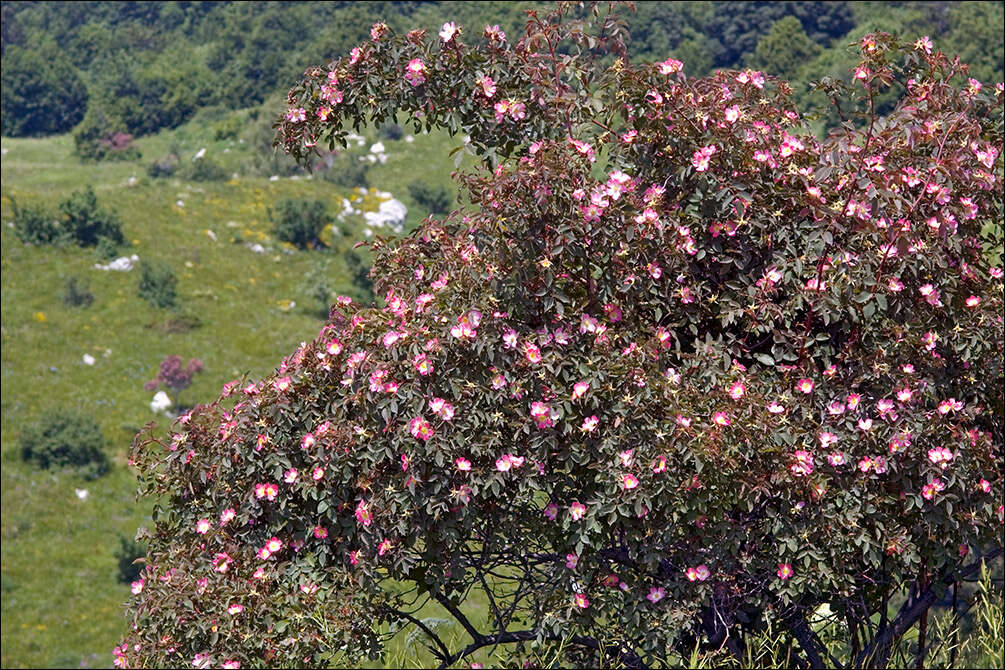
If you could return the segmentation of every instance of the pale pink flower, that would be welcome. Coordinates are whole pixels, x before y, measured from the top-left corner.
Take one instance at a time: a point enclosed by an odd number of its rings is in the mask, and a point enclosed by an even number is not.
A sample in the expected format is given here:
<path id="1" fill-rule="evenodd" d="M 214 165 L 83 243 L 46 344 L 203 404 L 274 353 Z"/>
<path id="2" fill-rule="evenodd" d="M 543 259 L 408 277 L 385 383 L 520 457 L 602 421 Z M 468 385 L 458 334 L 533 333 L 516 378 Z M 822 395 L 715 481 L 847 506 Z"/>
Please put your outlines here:
<path id="1" fill-rule="evenodd" d="M 811 379 L 805 378 L 798 381 L 796 389 L 805 394 L 809 394 L 813 391 L 814 383 Z"/>
<path id="2" fill-rule="evenodd" d="M 715 153 L 717 149 L 716 145 L 712 144 L 695 151 L 692 158 L 692 164 L 697 172 L 708 171 L 711 156 Z"/>
<path id="3" fill-rule="evenodd" d="M 312 478 L 316 481 L 321 480 L 324 476 L 325 472 L 324 468 L 319 467 L 315 467 L 312 472 Z"/>
<path id="4" fill-rule="evenodd" d="M 550 521 L 554 521 L 557 519 L 558 511 L 559 511 L 558 506 L 554 503 L 550 503 L 544 508 L 543 513 Z"/>
<path id="5" fill-rule="evenodd" d="M 623 467 L 628 467 L 631 465 L 633 458 L 633 450 L 629 450 L 631 449 L 619 452 L 618 457 L 620 462 Z"/>
<path id="6" fill-rule="evenodd" d="M 767 411 L 773 414 L 778 414 L 786 412 L 784 406 L 776 401 L 772 401 L 771 403 L 766 406 Z"/>
<path id="7" fill-rule="evenodd" d="M 722 411 L 718 411 L 713 414 L 712 422 L 718 426 L 723 427 L 730 425 L 731 421 L 727 414 Z"/>
<path id="8" fill-rule="evenodd" d="M 232 659 L 227 659 L 222 663 L 222 667 L 226 670 L 238 670 L 240 667 L 240 662 L 236 660 Z"/>
<path id="9" fill-rule="evenodd" d="M 589 383 L 585 381 L 580 381 L 575 384 L 573 388 L 573 392 L 571 398 L 572 400 L 576 400 L 584 396 L 590 387 Z"/>
<path id="10" fill-rule="evenodd" d="M 669 57 L 667 60 L 657 64 L 660 74 L 667 76 L 681 71 L 683 67 L 683 63 L 680 61 Z"/>
<path id="11" fill-rule="evenodd" d="M 146 581 L 142 578 L 139 579 L 131 583 L 131 592 L 135 595 L 140 594 L 143 590 Z"/>
<path id="12" fill-rule="evenodd" d="M 867 432 L 871 430 L 874 421 L 870 418 L 862 418 L 858 420 L 857 424 L 860 430 Z"/>
<path id="13" fill-rule="evenodd" d="M 854 393 L 847 395 L 846 401 L 848 409 L 853 411 L 856 410 L 861 401 L 861 395 Z"/>
<path id="14" fill-rule="evenodd" d="M 711 573 L 707 565 L 703 564 L 694 567 L 688 568 L 685 573 L 689 581 L 704 581 L 708 579 Z"/>
<path id="15" fill-rule="evenodd" d="M 378 546 L 378 556 L 382 556 L 386 553 L 393 548 L 393 544 L 391 540 L 384 538 Z"/>
<path id="16" fill-rule="evenodd" d="M 843 452 L 833 452 L 827 455 L 827 459 L 830 465 L 837 467 L 845 464 L 846 460 Z"/>
<path id="17" fill-rule="evenodd" d="M 225 526 L 228 522 L 234 518 L 236 514 L 234 508 L 228 508 L 221 513 L 220 522 L 221 527 Z"/>
<path id="18" fill-rule="evenodd" d="M 445 421 L 451 421 L 455 413 L 455 410 L 452 404 L 441 398 L 433 398 L 429 404 L 430 408 L 433 412 L 435 414 Z"/>
<path id="19" fill-rule="evenodd" d="M 662 587 L 652 587 L 648 595 L 647 594 L 647 599 L 654 604 L 662 600 L 665 596 L 665 589 Z"/>
<path id="20" fill-rule="evenodd" d="M 413 87 L 419 86 L 425 82 L 425 75 L 427 68 L 421 59 L 415 58 L 410 61 L 406 67 L 405 80 Z"/>
<path id="21" fill-rule="evenodd" d="M 434 432 L 432 427 L 423 417 L 414 417 L 409 424 L 409 429 L 412 436 L 425 442 L 431 438 Z"/>
<path id="22" fill-rule="evenodd" d="M 471 470 L 471 462 L 463 457 L 458 457 L 455 462 L 458 470 L 463 472 L 467 472 Z"/>
<path id="23" fill-rule="evenodd" d="M 589 608 L 590 602 L 585 594 L 579 593 L 575 593 L 573 600 L 574 605 L 579 608 L 584 609 Z"/>
<path id="24" fill-rule="evenodd" d="M 291 383 L 291 377 L 283 377 L 273 381 L 273 386 L 275 390 L 281 393 L 285 391 L 290 387 Z"/>
<path id="25" fill-rule="evenodd" d="M 814 459 L 811 453 L 805 450 L 796 450 L 793 455 L 796 462 L 791 465 L 790 469 L 795 476 L 807 476 L 813 472 L 814 468 Z"/>
<path id="26" fill-rule="evenodd" d="M 314 527 L 313 534 L 316 539 L 324 539 L 328 536 L 328 532 L 326 528 L 319 525 Z"/>
<path id="27" fill-rule="evenodd" d="M 737 381 L 729 388 L 729 396 L 734 400 L 738 400 L 743 397 L 746 391 L 745 385 L 741 381 Z"/>
<path id="28" fill-rule="evenodd" d="M 665 456 L 661 455 L 652 463 L 652 472 L 657 474 L 662 472 L 666 470 L 666 461 Z"/>
<path id="29" fill-rule="evenodd" d="M 568 553 L 566 556 L 566 568 L 570 569 L 574 569 L 578 566 L 579 557 L 576 553 Z"/>
<path id="30" fill-rule="evenodd" d="M 481 88 L 481 93 L 487 98 L 492 98 L 497 89 L 496 84 L 492 78 L 484 75 L 477 78 L 475 83 Z"/>
<path id="31" fill-rule="evenodd" d="M 196 525 L 196 532 L 199 534 L 206 534 L 212 525 L 208 519 L 203 518 L 198 521 Z"/>
<path id="32" fill-rule="evenodd" d="M 570 514 L 573 521 L 579 521 L 585 514 L 587 510 L 586 506 L 578 502 L 574 502 L 570 507 Z"/>
<path id="33" fill-rule="evenodd" d="M 794 575 L 794 571 L 791 565 L 787 563 L 780 563 L 776 573 L 779 579 L 783 580 L 787 580 Z"/>
<path id="34" fill-rule="evenodd" d="M 355 510 L 355 517 L 360 524 L 364 526 L 368 526 L 372 523 L 373 517 L 368 504 L 365 500 L 361 499 Z"/>
<path id="35" fill-rule="evenodd" d="M 621 482 L 623 489 L 630 490 L 635 488 L 639 485 L 639 480 L 633 475 L 629 473 L 621 474 Z"/>
<path id="36" fill-rule="evenodd" d="M 235 603 L 230 605 L 227 609 L 228 614 L 234 616 L 241 613 L 244 609 L 243 605 Z"/>
<path id="37" fill-rule="evenodd" d="M 449 43 L 455 35 L 461 31 L 454 22 L 448 22 L 443 24 L 438 36 L 443 40 L 444 43 Z"/>
<path id="38" fill-rule="evenodd" d="M 599 423 L 599 418 L 593 415 L 584 419 L 581 428 L 582 432 L 593 432 L 596 428 Z"/>
<path id="39" fill-rule="evenodd" d="M 226 552 L 222 552 L 216 554 L 212 562 L 215 570 L 221 573 L 226 573 L 229 565 L 232 561 L 231 557 Z"/>
<path id="40" fill-rule="evenodd" d="M 294 483 L 298 477 L 298 471 L 294 468 L 289 468 L 284 474 L 284 481 L 289 484 Z"/>

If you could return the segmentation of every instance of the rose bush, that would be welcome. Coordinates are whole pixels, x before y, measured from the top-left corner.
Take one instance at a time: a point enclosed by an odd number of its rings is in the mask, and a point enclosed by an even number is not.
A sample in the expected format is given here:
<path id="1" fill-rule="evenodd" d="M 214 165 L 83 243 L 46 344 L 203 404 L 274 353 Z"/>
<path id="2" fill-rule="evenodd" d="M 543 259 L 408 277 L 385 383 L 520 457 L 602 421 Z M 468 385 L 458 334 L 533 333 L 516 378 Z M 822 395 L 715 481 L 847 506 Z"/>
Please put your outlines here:
<path id="1" fill-rule="evenodd" d="M 809 134 L 781 81 L 750 70 L 691 80 L 680 62 L 601 67 L 597 53 L 623 53 L 621 26 L 613 15 L 576 18 L 565 4 L 547 18 L 531 14 L 526 35 L 514 45 L 493 26 L 475 46 L 463 42 L 465 26 L 397 37 L 381 24 L 349 56 L 310 70 L 290 93 L 276 142 L 304 162 L 320 143 L 342 143 L 350 128 L 404 114 L 412 124 L 466 133 L 488 167 L 457 177 L 476 206 L 424 224 L 402 240 L 376 239 L 372 274 L 382 307 L 360 307 L 342 298 L 314 340 L 302 344 L 267 379 L 229 382 L 218 400 L 181 416 L 167 438 L 146 431 L 131 453 L 145 493 L 158 497 L 147 568 L 130 604 L 133 630 L 116 652 L 117 664 L 253 666 L 354 662 L 380 653 L 389 625 L 417 627 L 443 666 L 459 663 L 482 647 L 498 645 L 518 660 L 555 654 L 567 663 L 648 666 L 688 652 L 697 644 L 741 655 L 744 636 L 770 623 L 789 632 L 809 664 L 822 665 L 827 653 L 808 621 L 826 603 L 843 627 L 852 665 L 884 665 L 892 647 L 952 583 L 1002 546 L 1002 270 L 991 264 L 1002 221 L 1002 87 L 983 86 L 923 40 L 905 46 L 886 34 L 866 36 L 853 87 L 821 83 L 846 110 L 896 85 L 906 89 L 893 114 L 852 119 L 822 142 Z M 424 600 L 437 602 L 471 638 L 454 648 L 414 614 Z M 484 616 L 467 617 L 460 604 L 475 589 L 490 603 Z M 901 608 L 886 615 L 898 594 L 909 595 Z"/>

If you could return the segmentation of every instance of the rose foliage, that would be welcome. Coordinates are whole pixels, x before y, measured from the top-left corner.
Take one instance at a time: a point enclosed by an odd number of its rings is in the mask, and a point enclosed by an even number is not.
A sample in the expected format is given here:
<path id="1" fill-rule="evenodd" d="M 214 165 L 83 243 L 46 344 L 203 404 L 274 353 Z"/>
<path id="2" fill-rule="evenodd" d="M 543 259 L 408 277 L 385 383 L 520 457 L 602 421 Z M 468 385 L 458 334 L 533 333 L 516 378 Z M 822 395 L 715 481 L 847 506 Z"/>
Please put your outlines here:
<path id="1" fill-rule="evenodd" d="M 145 493 L 158 499 L 146 571 L 129 606 L 134 628 L 116 654 L 118 664 L 257 666 L 354 662 L 380 653 L 389 631 L 412 626 L 446 667 L 489 645 L 521 659 L 552 657 L 567 663 L 639 666 L 666 663 L 698 646 L 741 654 L 743 638 L 770 622 L 793 637 L 806 661 L 818 666 L 826 653 L 808 623 L 825 602 L 844 628 L 854 665 L 883 665 L 896 642 L 953 583 L 1002 546 L 1003 284 L 993 240 L 1002 219 L 1002 87 L 983 86 L 923 40 L 904 46 L 885 33 L 864 38 L 854 86 L 830 91 L 842 109 L 865 107 L 891 86 L 905 89 L 893 114 L 850 119 L 823 142 L 813 137 L 792 105 L 787 84 L 753 71 L 733 71 L 693 80 L 679 62 L 602 67 L 594 55 L 621 51 L 622 25 L 610 14 L 576 19 L 565 5 L 548 17 L 529 16 L 527 35 L 514 44 L 493 27 L 466 43 L 466 27 L 396 36 L 380 23 L 351 55 L 306 72 L 277 125 L 279 145 L 305 162 L 317 143 L 341 143 L 351 128 L 402 115 L 415 125 L 466 133 L 487 166 L 457 177 L 473 204 L 400 239 L 375 241 L 373 277 L 384 306 L 366 308 L 341 299 L 318 335 L 287 357 L 270 378 L 228 383 L 219 399 L 179 418 L 171 436 L 139 435 L 132 453 Z M 416 614 L 428 600 L 458 621 L 468 638 L 451 647 Z M 477 612 L 462 603 L 476 591 L 488 606 Z M 889 606 L 896 594 L 910 595 L 899 610 Z"/>

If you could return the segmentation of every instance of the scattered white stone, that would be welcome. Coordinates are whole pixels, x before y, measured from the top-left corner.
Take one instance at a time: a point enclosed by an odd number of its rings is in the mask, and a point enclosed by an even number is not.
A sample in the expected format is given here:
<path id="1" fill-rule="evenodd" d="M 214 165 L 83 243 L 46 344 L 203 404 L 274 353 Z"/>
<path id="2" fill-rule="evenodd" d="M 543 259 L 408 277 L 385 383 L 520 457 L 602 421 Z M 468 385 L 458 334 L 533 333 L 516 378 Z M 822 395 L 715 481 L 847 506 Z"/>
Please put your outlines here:
<path id="1" fill-rule="evenodd" d="M 130 271 L 139 260 L 138 255 L 134 254 L 129 257 L 120 257 L 112 261 L 106 265 L 96 264 L 93 268 L 105 271 Z"/>
<path id="2" fill-rule="evenodd" d="M 136 176 L 132 176 L 127 180 L 127 184 L 130 186 L 135 186 L 138 182 L 138 180 Z"/>
<path id="3" fill-rule="evenodd" d="M 235 172 L 236 173 L 232 173 L 232 177 L 230 177 L 234 180 L 237 180 L 239 177 L 239 173 Z"/>
<path id="4" fill-rule="evenodd" d="M 193 156 L 193 161 L 200 159 L 206 154 L 206 148 L 202 148 Z"/>
<path id="5" fill-rule="evenodd" d="M 111 356 L 112 352 L 111 348 L 106 348 L 104 351 L 103 355 L 105 358 L 109 358 Z"/>
<path id="6" fill-rule="evenodd" d="M 229 228 L 238 228 L 239 226 L 240 225 L 233 221 L 229 221 L 224 225 Z"/>
<path id="7" fill-rule="evenodd" d="M 292 175 L 288 178 L 293 181 L 298 181 L 300 178 L 300 176 L 298 175 Z"/>
<path id="8" fill-rule="evenodd" d="M 78 498 L 82 501 L 86 501 L 89 495 L 89 491 L 85 489 L 75 489 L 75 493 Z"/>
<path id="9" fill-rule="evenodd" d="M 279 181 L 280 177 L 278 175 L 274 175 L 269 178 L 270 182 L 272 182 Z"/>
<path id="10" fill-rule="evenodd" d="M 228 153 L 232 150 L 229 147 L 224 149 L 223 153 Z"/>
<path id="11" fill-rule="evenodd" d="M 217 240 L 217 238 L 216 234 L 210 229 L 206 229 L 206 233 L 215 243 Z"/>
<path id="12" fill-rule="evenodd" d="M 363 216 L 366 225 L 372 228 L 382 228 L 386 226 L 397 233 L 402 232 L 407 212 L 406 206 L 401 202 L 393 198 L 382 201 L 376 212 L 365 212 Z"/>
<path id="13" fill-rule="evenodd" d="M 178 200 L 177 200 L 175 204 L 180 208 L 183 208 L 184 206 L 184 201 L 180 199 Z"/>
<path id="14" fill-rule="evenodd" d="M 92 366 L 95 364 L 96 360 L 92 355 L 85 353 L 82 357 L 82 361 L 85 365 Z"/>
<path id="15" fill-rule="evenodd" d="M 379 141 L 370 146 L 369 153 L 374 154 L 385 153 L 385 145 Z"/>
<path id="16" fill-rule="evenodd" d="M 0 150 L 0 155 L 5 155 L 7 154 L 9 150 L 5 148 L 1 149 Z"/>
<path id="17" fill-rule="evenodd" d="M 411 143 L 414 142 L 414 138 L 415 139 L 413 135 L 408 135 L 404 138 L 407 143 Z"/>
<path id="18" fill-rule="evenodd" d="M 261 254 L 266 253 L 266 249 L 262 245 L 258 243 L 248 244 L 248 248 L 255 253 Z"/>
<path id="19" fill-rule="evenodd" d="M 154 396 L 150 404 L 150 410 L 156 413 L 165 411 L 172 406 L 171 398 L 163 391 L 158 391 Z"/>
<path id="20" fill-rule="evenodd" d="M 372 164 L 377 162 L 378 158 L 373 154 L 368 154 L 365 158 L 366 158 L 366 160 Z"/>

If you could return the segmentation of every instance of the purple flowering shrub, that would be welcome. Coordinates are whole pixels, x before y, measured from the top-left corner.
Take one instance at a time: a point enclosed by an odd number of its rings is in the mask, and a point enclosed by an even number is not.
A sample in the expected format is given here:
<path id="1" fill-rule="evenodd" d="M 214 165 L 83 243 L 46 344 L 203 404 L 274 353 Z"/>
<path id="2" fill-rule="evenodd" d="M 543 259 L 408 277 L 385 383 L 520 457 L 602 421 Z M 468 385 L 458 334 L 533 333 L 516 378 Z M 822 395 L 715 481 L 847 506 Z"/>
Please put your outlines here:
<path id="1" fill-rule="evenodd" d="M 156 377 L 144 385 L 145 390 L 153 391 L 162 386 L 171 392 L 173 402 L 177 405 L 177 399 L 180 392 L 189 387 L 195 375 L 204 369 L 204 363 L 199 359 L 190 359 L 186 366 L 183 362 L 182 356 L 172 355 L 164 359 L 161 364 Z"/>
<path id="2" fill-rule="evenodd" d="M 903 100 L 888 118 L 851 119 L 822 142 L 810 135 L 782 82 L 750 70 L 689 79 L 681 62 L 600 68 L 590 53 L 620 50 L 621 26 L 613 16 L 574 21 L 565 6 L 546 19 L 531 15 L 526 36 L 512 46 L 496 27 L 466 45 L 462 26 L 398 37 L 380 23 L 350 56 L 309 70 L 292 91 L 276 142 L 305 162 L 317 144 L 341 142 L 353 124 L 382 122 L 398 111 L 414 123 L 466 133 L 489 167 L 456 177 L 475 205 L 441 220 L 430 218 L 404 239 L 375 241 L 373 276 L 383 307 L 361 307 L 343 298 L 314 339 L 301 345 L 266 380 L 234 380 L 218 400 L 179 417 L 169 436 L 141 433 L 131 454 L 146 493 L 159 498 L 146 570 L 129 605 L 134 627 L 116 653 L 117 665 L 311 665 L 379 657 L 390 625 L 415 627 L 443 666 L 470 662 L 469 654 L 495 644 L 518 661 L 555 654 L 569 664 L 649 666 L 700 647 L 742 656 L 744 637 L 771 623 L 791 636 L 805 662 L 818 666 L 827 653 L 808 620 L 825 603 L 843 624 L 852 665 L 884 665 L 891 649 L 945 591 L 1002 547 L 1002 270 L 989 264 L 989 230 L 1002 220 L 1002 88 L 983 87 L 929 44 L 899 45 L 889 34 L 867 36 L 853 87 L 830 86 L 836 101 L 865 106 L 889 86 L 903 86 Z M 427 599 L 458 621 L 470 639 L 452 647 L 413 613 Z M 469 617 L 458 606 L 475 589 L 490 606 Z M 865 624 L 882 611 L 878 629 Z"/>

